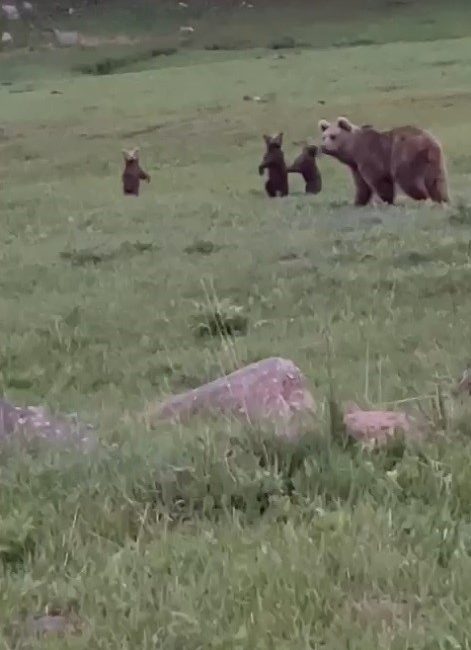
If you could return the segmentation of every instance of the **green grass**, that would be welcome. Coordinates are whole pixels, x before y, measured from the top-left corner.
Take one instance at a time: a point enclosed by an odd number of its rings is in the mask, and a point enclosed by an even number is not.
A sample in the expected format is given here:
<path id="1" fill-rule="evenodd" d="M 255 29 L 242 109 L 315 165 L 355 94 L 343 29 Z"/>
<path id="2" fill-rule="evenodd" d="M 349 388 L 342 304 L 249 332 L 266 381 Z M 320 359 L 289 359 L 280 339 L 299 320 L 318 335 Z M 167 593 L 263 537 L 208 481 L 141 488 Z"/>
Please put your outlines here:
<path id="1" fill-rule="evenodd" d="M 291 13 L 291 27 L 282 29 L 267 9 L 254 12 L 253 30 L 261 35 L 254 49 L 211 51 L 187 46 L 174 55 L 97 77 L 73 71 L 111 53 L 15 54 L 0 58 L 1 78 L 12 82 L 0 87 L 1 262 L 0 291 L 0 382 L 3 393 L 19 403 L 41 403 L 95 422 L 104 448 L 91 458 L 46 451 L 26 455 L 7 447 L 0 452 L 0 640 L 4 648 L 290 649 L 465 649 L 471 636 L 469 584 L 471 540 L 470 407 L 445 397 L 446 421 L 441 423 L 433 407 L 438 383 L 445 394 L 469 361 L 471 333 L 470 109 L 469 72 L 471 38 L 463 36 L 470 9 L 426 4 L 396 8 L 407 20 L 362 5 L 366 18 L 358 31 L 362 8 L 354 2 L 347 13 L 312 24 L 320 47 L 286 48 L 280 60 L 265 37 L 306 39 L 306 15 Z M 302 180 L 293 177 L 288 199 L 269 201 L 256 170 L 263 152 L 263 131 L 285 130 L 287 158 L 294 158 L 304 137 L 317 136 L 317 119 L 341 115 L 380 126 L 413 122 L 430 129 L 442 140 L 448 158 L 453 205 L 447 212 L 405 200 L 395 208 L 353 209 L 351 181 L 345 169 L 328 158 L 319 160 L 325 188 L 318 197 L 305 197 Z M 148 401 L 195 386 L 233 368 L 272 354 L 292 358 L 306 373 L 319 406 L 319 425 L 294 449 L 225 422 L 196 422 L 186 428 L 149 431 L 141 415 Z M 405 403 L 429 417 L 434 435 L 419 448 L 395 449 L 368 457 L 336 440 L 329 423 L 330 365 L 338 401 L 353 399 L 365 406 Z M 58 640 L 22 640 L 22 619 L 47 609 L 74 610 L 84 625 L 81 634 Z M 243 309 L 244 329 L 234 340 L 199 335 L 194 319 L 212 313 L 214 295 L 225 305 Z M 143 166 L 153 177 L 137 200 L 124 200 L 120 191 L 121 148 L 140 145 Z M 227 26 L 232 41 L 247 33 L 244 21 Z M 269 103 L 244 102 L 245 94 L 270 97 Z"/>

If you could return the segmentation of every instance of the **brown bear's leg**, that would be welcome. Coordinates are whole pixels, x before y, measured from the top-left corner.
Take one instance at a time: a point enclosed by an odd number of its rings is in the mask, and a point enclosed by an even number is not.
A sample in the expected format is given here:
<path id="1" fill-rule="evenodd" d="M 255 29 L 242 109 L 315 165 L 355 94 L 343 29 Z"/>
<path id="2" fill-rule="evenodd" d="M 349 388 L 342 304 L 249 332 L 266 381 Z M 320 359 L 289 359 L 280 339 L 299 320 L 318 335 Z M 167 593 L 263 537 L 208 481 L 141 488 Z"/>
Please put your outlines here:
<path id="1" fill-rule="evenodd" d="M 413 179 L 401 179 L 400 185 L 403 191 L 410 197 L 415 200 L 420 201 L 426 200 L 428 197 L 427 191 L 425 189 L 422 182 L 419 182 Z"/>
<path id="2" fill-rule="evenodd" d="M 433 202 L 438 203 L 449 203 L 449 198 L 446 180 L 434 178 L 426 177 L 425 180 L 425 184 L 430 198 Z"/>
<path id="3" fill-rule="evenodd" d="M 361 175 L 356 169 L 352 169 L 352 173 L 356 188 L 355 203 L 356 206 L 364 206 L 368 204 L 370 200 L 372 195 L 372 191 L 370 187 Z"/>
<path id="4" fill-rule="evenodd" d="M 315 185 L 312 181 L 308 181 L 305 185 L 305 193 L 308 194 L 315 194 L 317 193 L 317 189 Z"/>
<path id="5" fill-rule="evenodd" d="M 276 190 L 272 182 L 273 181 L 268 180 L 265 184 L 265 188 L 268 196 L 272 198 L 276 197 Z"/>
<path id="6" fill-rule="evenodd" d="M 391 177 L 384 177 L 375 181 L 374 186 L 377 193 L 381 200 L 388 204 L 393 205 L 395 198 L 395 190 L 394 183 Z"/>

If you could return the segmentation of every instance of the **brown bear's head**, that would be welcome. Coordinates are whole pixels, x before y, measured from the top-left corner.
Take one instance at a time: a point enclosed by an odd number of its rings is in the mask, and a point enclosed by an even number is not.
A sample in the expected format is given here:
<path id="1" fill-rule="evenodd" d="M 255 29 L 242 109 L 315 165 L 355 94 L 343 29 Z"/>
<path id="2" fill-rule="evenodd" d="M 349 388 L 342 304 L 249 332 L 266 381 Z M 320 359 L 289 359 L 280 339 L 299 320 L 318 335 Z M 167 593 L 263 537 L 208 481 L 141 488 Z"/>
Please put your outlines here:
<path id="1" fill-rule="evenodd" d="M 338 117 L 335 123 L 331 123 L 326 120 L 319 120 L 319 126 L 322 136 L 321 152 L 334 157 L 348 164 L 350 160 L 353 134 L 361 128 L 351 123 L 346 117 Z"/>

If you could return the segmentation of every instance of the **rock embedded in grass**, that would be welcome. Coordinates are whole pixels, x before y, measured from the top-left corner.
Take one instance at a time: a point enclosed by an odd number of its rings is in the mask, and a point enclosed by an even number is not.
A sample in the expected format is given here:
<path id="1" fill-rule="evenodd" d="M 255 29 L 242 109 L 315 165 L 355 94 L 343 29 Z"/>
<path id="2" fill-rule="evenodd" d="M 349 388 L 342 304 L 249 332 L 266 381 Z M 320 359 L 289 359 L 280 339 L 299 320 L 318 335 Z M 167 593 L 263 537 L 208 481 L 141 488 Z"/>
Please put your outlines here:
<path id="1" fill-rule="evenodd" d="M 417 440 L 422 438 L 423 434 L 414 418 L 403 411 L 363 410 L 353 403 L 348 403 L 345 409 L 343 422 L 346 434 L 365 447 L 383 447 L 400 435 L 406 440 Z"/>
<path id="2" fill-rule="evenodd" d="M 308 388 L 306 379 L 300 370 L 292 361 L 277 357 L 271 357 L 244 367 L 197 388 L 175 396 L 149 409 L 150 424 L 154 426 L 165 420 L 188 421 L 194 416 L 209 415 L 218 415 L 232 416 L 246 424 L 258 426 L 268 424 L 274 426 L 276 435 L 291 440 L 299 439 L 307 419 L 311 419 L 316 410 L 316 403 Z"/>
<path id="3" fill-rule="evenodd" d="M 15 4 L 2 4 L 1 8 L 3 16 L 8 20 L 19 20 L 20 16 L 18 9 Z"/>
<path id="4" fill-rule="evenodd" d="M 71 445 L 86 451 L 94 447 L 96 442 L 95 438 L 91 433 L 92 425 L 85 425 L 75 422 L 73 418 L 61 416 L 51 416 L 43 406 L 36 407 L 32 406 L 24 407 L 15 406 L 4 399 L 0 399 L 0 443 L 20 441 L 26 443 L 41 441 Z"/>

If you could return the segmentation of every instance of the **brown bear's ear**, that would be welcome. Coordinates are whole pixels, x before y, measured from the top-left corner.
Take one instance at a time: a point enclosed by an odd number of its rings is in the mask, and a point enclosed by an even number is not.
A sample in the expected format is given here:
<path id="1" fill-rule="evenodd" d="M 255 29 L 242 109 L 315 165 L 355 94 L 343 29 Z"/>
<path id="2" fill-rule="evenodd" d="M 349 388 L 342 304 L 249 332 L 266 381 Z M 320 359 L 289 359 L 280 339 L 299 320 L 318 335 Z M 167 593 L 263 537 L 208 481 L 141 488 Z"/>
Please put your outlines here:
<path id="1" fill-rule="evenodd" d="M 264 134 L 263 137 L 264 140 L 267 145 L 270 144 L 271 140 L 271 136 Z"/>
<path id="2" fill-rule="evenodd" d="M 127 161 L 129 160 L 131 156 L 131 152 L 125 149 L 122 149 L 122 153 L 125 160 Z"/>
<path id="3" fill-rule="evenodd" d="M 320 131 L 324 132 L 325 131 L 330 127 L 330 123 L 326 120 L 324 119 L 320 119 L 322 120 L 319 120 L 318 124 Z"/>
<path id="4" fill-rule="evenodd" d="M 354 125 L 345 117 L 338 117 L 337 122 L 338 127 L 344 130 L 349 132 L 353 131 L 354 127 Z"/>

